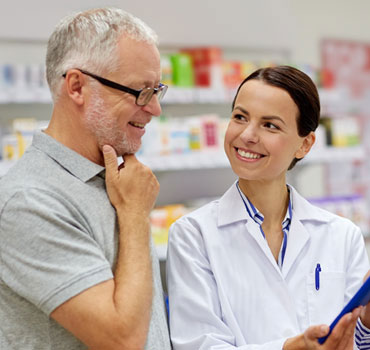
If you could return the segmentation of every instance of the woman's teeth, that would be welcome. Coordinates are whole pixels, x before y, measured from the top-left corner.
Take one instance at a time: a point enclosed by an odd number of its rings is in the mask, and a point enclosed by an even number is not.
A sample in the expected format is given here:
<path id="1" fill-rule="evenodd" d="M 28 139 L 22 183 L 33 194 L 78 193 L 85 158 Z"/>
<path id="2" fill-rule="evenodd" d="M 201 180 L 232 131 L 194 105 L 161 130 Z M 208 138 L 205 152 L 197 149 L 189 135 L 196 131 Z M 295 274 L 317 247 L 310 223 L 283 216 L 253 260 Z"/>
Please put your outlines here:
<path id="1" fill-rule="evenodd" d="M 237 151 L 239 155 L 240 155 L 244 158 L 254 159 L 258 159 L 261 158 L 261 155 L 259 154 L 248 152 L 246 152 L 240 149 L 237 150 Z"/>

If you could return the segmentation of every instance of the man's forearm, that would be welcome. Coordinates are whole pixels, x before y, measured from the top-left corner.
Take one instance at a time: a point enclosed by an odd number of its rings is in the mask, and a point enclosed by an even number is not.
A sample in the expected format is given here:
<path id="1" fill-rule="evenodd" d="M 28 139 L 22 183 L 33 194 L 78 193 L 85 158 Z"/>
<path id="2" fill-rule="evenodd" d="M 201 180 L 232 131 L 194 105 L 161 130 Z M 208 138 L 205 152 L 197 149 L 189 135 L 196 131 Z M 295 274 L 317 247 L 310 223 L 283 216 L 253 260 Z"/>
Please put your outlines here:
<path id="1" fill-rule="evenodd" d="M 114 277 L 115 283 L 115 289 L 113 298 L 116 309 L 125 324 L 124 328 L 128 336 L 135 338 L 138 343 L 142 342 L 145 343 L 150 321 L 153 291 L 152 267 L 150 245 L 150 223 L 149 219 L 141 216 L 128 216 L 118 214 L 120 232 L 119 249 Z"/>

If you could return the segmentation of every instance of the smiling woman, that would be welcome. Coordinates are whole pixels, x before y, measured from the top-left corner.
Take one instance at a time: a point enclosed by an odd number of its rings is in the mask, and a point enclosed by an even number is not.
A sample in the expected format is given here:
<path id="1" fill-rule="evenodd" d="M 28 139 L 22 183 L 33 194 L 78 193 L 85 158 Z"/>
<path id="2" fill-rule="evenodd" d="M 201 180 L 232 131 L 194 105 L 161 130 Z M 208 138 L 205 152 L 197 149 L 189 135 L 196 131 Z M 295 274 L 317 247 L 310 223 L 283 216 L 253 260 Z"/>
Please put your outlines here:
<path id="1" fill-rule="evenodd" d="M 239 183 L 249 180 L 277 179 L 280 177 L 282 182 L 285 183 L 285 172 L 295 158 L 300 159 L 309 151 L 315 139 L 312 131 L 305 137 L 299 136 L 297 125 L 298 108 L 288 93 L 283 89 L 269 85 L 262 81 L 254 79 L 245 82 L 241 88 L 235 101 L 233 113 L 225 137 L 225 150 L 234 172 L 241 178 Z"/>
<path id="2" fill-rule="evenodd" d="M 307 75 L 292 67 L 281 66 L 257 70 L 244 80 L 239 87 L 232 105 L 232 115 L 225 135 L 224 148 L 233 170 L 239 178 L 222 197 L 179 219 L 170 229 L 167 266 L 167 281 L 169 295 L 171 338 L 175 350 L 211 349 L 215 348 L 252 350 L 287 350 L 318 349 L 317 339 L 328 333 L 328 328 L 318 324 L 330 322 L 359 287 L 368 269 L 368 262 L 362 235 L 358 227 L 347 220 L 314 206 L 301 197 L 294 188 L 286 183 L 286 172 L 309 152 L 315 140 L 315 130 L 319 123 L 320 104 L 316 87 Z M 352 315 L 342 319 L 324 345 L 323 349 L 353 349 L 353 337 L 359 310 L 355 310 Z M 336 282 L 322 282 L 319 293 L 315 287 L 315 269 L 318 263 L 322 267 L 321 278 Z M 357 332 L 358 337 L 364 337 L 364 333 Z"/>

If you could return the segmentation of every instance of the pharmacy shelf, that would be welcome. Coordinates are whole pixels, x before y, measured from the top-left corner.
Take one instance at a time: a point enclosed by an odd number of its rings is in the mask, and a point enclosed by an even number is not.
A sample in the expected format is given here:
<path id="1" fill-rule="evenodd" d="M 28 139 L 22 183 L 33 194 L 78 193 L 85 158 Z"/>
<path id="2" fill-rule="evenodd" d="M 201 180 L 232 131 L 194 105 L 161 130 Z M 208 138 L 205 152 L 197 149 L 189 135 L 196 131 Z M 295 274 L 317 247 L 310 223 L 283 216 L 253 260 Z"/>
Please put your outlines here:
<path id="1" fill-rule="evenodd" d="M 183 154 L 156 156 L 138 156 L 138 159 L 148 166 L 154 171 L 171 171 L 191 169 L 198 169 L 227 168 L 230 166 L 227 158 L 223 150 L 208 152 L 191 152 Z M 364 147 L 360 146 L 353 146 L 351 147 L 326 147 L 313 149 L 299 164 L 326 163 L 331 163 L 345 161 L 364 161 L 366 154 Z"/>
<path id="2" fill-rule="evenodd" d="M 310 152 L 299 164 L 316 163 L 329 163 L 355 161 L 361 161 L 365 160 L 366 156 L 366 151 L 364 147 L 360 145 L 356 146 L 346 147 L 331 147 L 313 148 Z"/>
<path id="3" fill-rule="evenodd" d="M 160 155 L 147 156 L 145 155 L 137 155 L 138 159 L 144 164 L 148 166 L 154 171 L 178 171 L 196 169 L 213 169 L 226 168 L 230 167 L 229 163 L 224 151 L 214 150 L 215 151 L 191 152 L 182 154 Z M 357 161 L 361 161 L 365 160 L 366 153 L 364 147 L 360 146 L 354 146 L 352 147 L 326 147 L 313 149 L 299 164 L 326 163 Z M 4 161 L 0 163 L 0 176 L 4 175 L 15 163 L 14 161 Z"/>
<path id="4" fill-rule="evenodd" d="M 231 103 L 233 97 L 237 89 L 229 89 L 222 86 L 209 88 L 210 87 L 182 87 L 170 86 L 163 100 L 163 104 L 186 104 L 219 103 Z M 5 90 L 0 89 L 0 104 L 27 104 L 31 103 L 38 104 L 49 104 L 52 102 L 50 93 L 48 89 L 28 89 L 15 88 L 11 89 Z"/>
<path id="5" fill-rule="evenodd" d="M 209 88 L 207 87 L 193 87 L 185 88 L 170 86 L 167 91 L 166 95 L 163 100 L 163 104 L 191 104 L 214 103 L 216 104 L 221 103 L 231 103 L 233 96 L 235 95 L 236 89 L 229 89 L 222 86 Z"/>
<path id="6" fill-rule="evenodd" d="M 15 87 L 7 89 L 0 89 L 0 104 L 50 104 L 52 103 L 51 95 L 48 88 L 40 88 Z"/>
<path id="7" fill-rule="evenodd" d="M 238 88 L 228 88 L 223 86 L 213 87 L 187 87 L 169 86 L 166 94 L 162 102 L 164 105 L 169 104 L 202 104 L 206 103 L 215 104 L 231 104 Z M 41 88 L 27 88 L 14 87 L 14 88 L 5 90 L 0 88 L 0 104 L 51 104 L 52 102 L 50 93 L 47 88 L 39 89 Z M 319 93 L 322 107 L 326 111 L 332 111 L 335 106 L 343 105 L 343 91 L 337 90 L 319 89 Z"/>
<path id="8" fill-rule="evenodd" d="M 208 169 L 225 168 L 230 166 L 227 158 L 224 152 L 217 150 L 218 151 L 191 152 L 180 154 L 175 154 L 155 156 L 150 156 L 138 155 L 138 159 L 144 164 L 150 167 L 154 171 L 171 171 L 193 169 Z"/>

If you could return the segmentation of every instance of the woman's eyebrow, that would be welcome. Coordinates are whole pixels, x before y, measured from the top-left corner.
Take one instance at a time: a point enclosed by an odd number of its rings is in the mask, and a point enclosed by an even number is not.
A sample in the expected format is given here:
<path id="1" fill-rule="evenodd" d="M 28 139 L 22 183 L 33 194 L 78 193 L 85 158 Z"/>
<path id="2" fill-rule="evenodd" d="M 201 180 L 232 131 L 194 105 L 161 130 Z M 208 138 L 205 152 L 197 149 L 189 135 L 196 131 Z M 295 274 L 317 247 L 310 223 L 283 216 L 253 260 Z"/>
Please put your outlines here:
<path id="1" fill-rule="evenodd" d="M 287 124 L 285 122 L 281 117 L 277 116 L 263 116 L 262 119 L 265 120 L 277 120 L 281 122 L 285 125 Z"/>
<path id="2" fill-rule="evenodd" d="M 235 106 L 237 107 L 234 107 L 234 111 L 237 110 L 239 110 L 245 114 L 249 115 L 249 112 L 243 108 L 239 106 Z"/>
<path id="3" fill-rule="evenodd" d="M 267 115 L 269 116 L 263 116 L 262 119 L 265 120 L 277 120 L 286 125 L 285 121 L 281 118 L 282 117 L 271 115 L 272 116 Z M 234 111 L 237 110 L 239 110 L 246 115 L 249 115 L 249 112 L 247 110 L 240 106 L 236 106 L 234 109 Z"/>

